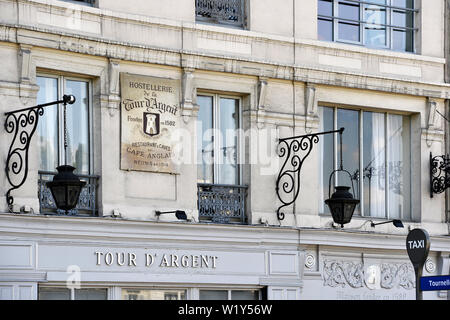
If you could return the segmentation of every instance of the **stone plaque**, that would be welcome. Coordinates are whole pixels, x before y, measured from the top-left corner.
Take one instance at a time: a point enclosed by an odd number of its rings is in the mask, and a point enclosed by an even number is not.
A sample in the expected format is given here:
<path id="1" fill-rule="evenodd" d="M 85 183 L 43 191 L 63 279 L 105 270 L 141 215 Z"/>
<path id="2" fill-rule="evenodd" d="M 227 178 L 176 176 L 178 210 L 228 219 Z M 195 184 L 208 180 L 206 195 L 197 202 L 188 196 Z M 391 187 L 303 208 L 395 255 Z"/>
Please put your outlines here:
<path id="1" fill-rule="evenodd" d="M 176 174 L 178 173 L 175 159 L 173 135 L 174 131 L 178 129 L 180 124 L 180 81 L 176 80 L 120 73 L 121 87 L 121 169 Z"/>

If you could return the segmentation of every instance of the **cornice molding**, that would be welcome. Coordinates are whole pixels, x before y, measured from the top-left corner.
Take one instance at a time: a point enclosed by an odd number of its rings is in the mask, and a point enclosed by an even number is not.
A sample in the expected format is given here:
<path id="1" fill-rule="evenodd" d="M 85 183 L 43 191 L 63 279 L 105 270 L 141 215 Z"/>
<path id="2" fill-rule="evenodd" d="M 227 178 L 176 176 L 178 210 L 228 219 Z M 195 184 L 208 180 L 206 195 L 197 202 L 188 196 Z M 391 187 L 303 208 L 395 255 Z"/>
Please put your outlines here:
<path id="1" fill-rule="evenodd" d="M 250 76 L 269 78 L 291 81 L 306 82 L 313 86 L 318 84 L 402 94 L 440 99 L 450 99 L 450 84 L 419 81 L 404 78 L 395 78 L 356 72 L 338 70 L 333 68 L 301 65 L 284 64 L 244 57 L 219 54 L 214 54 L 189 50 L 173 49 L 115 41 L 94 37 L 34 27 L 2 24 L 0 28 L 0 41 L 11 42 L 20 45 L 28 45 L 71 52 L 127 61 L 166 65 L 181 68 L 190 68 L 198 70 L 239 74 Z"/>

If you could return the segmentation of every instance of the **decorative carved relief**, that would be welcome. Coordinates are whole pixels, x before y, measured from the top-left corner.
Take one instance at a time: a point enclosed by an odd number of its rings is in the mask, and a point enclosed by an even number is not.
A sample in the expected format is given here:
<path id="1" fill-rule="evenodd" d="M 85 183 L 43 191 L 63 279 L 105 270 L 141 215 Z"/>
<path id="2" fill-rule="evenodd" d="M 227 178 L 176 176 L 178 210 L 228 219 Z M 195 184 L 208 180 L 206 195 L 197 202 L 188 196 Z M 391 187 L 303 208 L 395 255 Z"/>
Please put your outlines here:
<path id="1" fill-rule="evenodd" d="M 413 289 L 415 286 L 415 277 L 413 268 L 410 263 L 406 263 L 402 264 L 381 264 L 381 287 L 386 289 L 390 289 L 396 287 L 402 287 L 406 289 Z"/>
<path id="2" fill-rule="evenodd" d="M 433 261 L 429 258 L 426 260 L 425 267 L 426 271 L 430 273 L 434 273 L 436 270 L 436 266 Z"/>
<path id="3" fill-rule="evenodd" d="M 21 45 L 19 51 L 19 60 L 21 73 L 20 78 L 20 82 L 23 83 L 30 83 L 32 75 L 32 47 L 30 46 L 25 45 Z"/>
<path id="4" fill-rule="evenodd" d="M 437 106 L 437 102 L 429 98 L 427 100 L 427 106 L 429 111 L 428 116 L 428 123 L 427 128 L 429 129 L 438 127 L 438 123 Z"/>
<path id="5" fill-rule="evenodd" d="M 109 64 L 109 87 L 108 106 L 110 115 L 113 116 L 114 112 L 119 110 L 120 98 L 119 94 L 120 94 L 119 84 L 120 74 L 120 60 L 110 59 Z"/>
<path id="6" fill-rule="evenodd" d="M 314 256 L 315 255 L 309 254 L 307 254 L 305 258 L 305 266 L 306 268 L 311 269 L 315 266 L 316 262 L 316 260 Z"/>
<path id="7" fill-rule="evenodd" d="M 257 123 L 259 128 L 260 128 L 264 127 L 265 117 L 265 107 L 267 92 L 267 79 L 265 78 L 260 78 L 258 84 L 258 95 L 257 116 Z"/>
<path id="8" fill-rule="evenodd" d="M 335 287 L 340 286 L 344 287 L 348 285 L 354 288 L 359 288 L 363 286 L 364 274 L 363 267 L 363 263 L 343 262 L 325 260 L 324 264 L 324 268 L 323 272 L 324 280 L 324 286 L 328 286 Z"/>
<path id="9" fill-rule="evenodd" d="M 317 115 L 317 107 L 316 92 L 316 88 L 308 84 L 305 89 L 305 97 L 306 115 L 308 116 L 312 116 L 316 117 Z"/>
<path id="10" fill-rule="evenodd" d="M 348 285 L 353 288 L 360 288 L 365 286 L 373 290 L 373 287 L 368 286 L 364 280 L 366 277 L 366 271 L 364 268 L 363 263 L 357 263 L 349 261 L 343 261 L 325 260 L 324 265 L 323 272 L 324 286 L 336 287 L 339 286 L 344 287 Z M 380 288 L 389 289 L 396 287 L 401 287 L 405 289 L 411 289 L 415 287 L 415 280 L 414 271 L 411 265 L 407 263 L 401 264 L 381 264 L 381 271 Z"/>
<path id="11" fill-rule="evenodd" d="M 29 98 L 34 98 L 34 94 L 37 93 L 37 88 L 32 88 L 35 87 L 32 83 L 33 76 L 35 73 L 35 67 L 33 63 L 32 54 L 32 46 L 26 45 L 20 45 L 18 56 L 18 68 L 20 71 L 19 96 L 25 99 L 22 103 L 26 104 L 30 102 L 26 101 Z"/>
<path id="12" fill-rule="evenodd" d="M 195 90 L 196 92 L 195 84 L 194 69 L 188 68 L 183 68 L 182 87 L 182 100 L 181 104 L 182 110 L 182 117 L 184 122 L 187 123 L 190 117 L 194 116 L 199 107 L 195 103 Z"/>

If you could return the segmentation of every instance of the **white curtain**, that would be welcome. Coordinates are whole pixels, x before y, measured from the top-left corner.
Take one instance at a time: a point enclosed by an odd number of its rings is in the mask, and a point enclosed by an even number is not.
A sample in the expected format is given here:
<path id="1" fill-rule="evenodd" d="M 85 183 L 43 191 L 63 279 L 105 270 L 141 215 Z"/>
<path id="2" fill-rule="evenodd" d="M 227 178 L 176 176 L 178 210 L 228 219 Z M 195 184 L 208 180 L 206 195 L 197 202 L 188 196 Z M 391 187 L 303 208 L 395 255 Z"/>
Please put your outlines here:
<path id="1" fill-rule="evenodd" d="M 363 148 L 368 148 L 369 158 L 364 160 L 364 189 L 366 206 L 364 208 L 370 212 L 365 212 L 365 216 L 369 215 L 373 217 L 385 217 L 385 144 L 385 127 L 384 114 L 380 113 L 364 113 L 369 116 L 364 117 L 364 130 L 371 127 L 371 138 L 372 143 L 368 145 L 365 143 Z M 366 122 L 371 120 L 371 126 L 369 126 Z"/>

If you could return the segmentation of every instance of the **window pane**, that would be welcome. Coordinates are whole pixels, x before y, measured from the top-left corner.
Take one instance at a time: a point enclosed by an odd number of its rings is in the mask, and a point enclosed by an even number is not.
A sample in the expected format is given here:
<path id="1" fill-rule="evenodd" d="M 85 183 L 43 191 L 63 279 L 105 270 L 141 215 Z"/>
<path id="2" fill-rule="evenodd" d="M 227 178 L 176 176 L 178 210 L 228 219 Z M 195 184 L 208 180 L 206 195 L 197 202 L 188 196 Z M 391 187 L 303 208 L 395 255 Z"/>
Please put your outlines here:
<path id="1" fill-rule="evenodd" d="M 332 1 L 319 0 L 318 3 L 318 14 L 321 15 L 332 16 L 333 14 L 333 5 Z"/>
<path id="2" fill-rule="evenodd" d="M 320 178 L 322 190 L 320 193 L 319 205 L 321 213 L 330 213 L 328 206 L 324 204 L 325 199 L 329 199 L 329 178 L 331 174 L 334 169 L 334 135 L 329 134 L 321 136 L 319 142 L 320 162 L 322 165 L 320 168 Z M 330 131 L 334 130 L 334 113 L 333 108 L 325 107 L 319 107 L 319 116 L 321 120 L 320 126 L 320 132 Z"/>
<path id="3" fill-rule="evenodd" d="M 386 217 L 385 210 L 386 203 L 385 198 L 385 122 L 385 117 L 383 113 L 363 112 L 363 170 L 364 196 L 363 200 L 364 206 L 364 215 L 375 217 Z"/>
<path id="4" fill-rule="evenodd" d="M 107 289 L 76 289 L 75 292 L 75 300 L 107 300 Z"/>
<path id="5" fill-rule="evenodd" d="M 369 46 L 378 47 L 386 47 L 386 28 L 380 25 L 386 24 L 386 8 L 372 5 L 368 5 L 370 6 L 366 6 L 364 12 L 365 16 L 364 20 L 368 23 L 365 26 L 365 44 Z"/>
<path id="6" fill-rule="evenodd" d="M 347 41 L 358 42 L 360 41 L 360 31 L 359 24 L 353 24 L 341 22 L 339 22 L 339 33 L 338 31 L 339 36 L 339 40 L 343 40 Z"/>
<path id="7" fill-rule="evenodd" d="M 413 52 L 413 32 L 409 31 L 394 29 L 393 32 L 393 49 L 395 50 L 402 51 Z"/>
<path id="8" fill-rule="evenodd" d="M 39 118 L 37 130 L 38 136 L 38 144 L 40 159 L 39 169 L 47 171 L 56 171 L 56 167 L 58 166 L 58 151 L 59 153 L 58 144 L 58 110 L 57 105 L 44 108 L 44 114 Z M 37 85 L 40 87 L 37 95 L 37 104 L 42 104 L 58 100 L 58 82 L 56 78 L 37 77 Z"/>
<path id="9" fill-rule="evenodd" d="M 220 152 L 218 152 L 219 166 L 219 178 L 217 183 L 222 184 L 239 184 L 238 150 L 238 133 L 237 129 L 239 128 L 239 100 L 227 98 L 220 98 L 219 113 L 220 111 L 220 134 L 221 136 L 219 142 L 220 148 Z"/>
<path id="10" fill-rule="evenodd" d="M 339 12 L 338 16 L 345 19 L 360 20 L 360 7 L 358 4 L 354 4 L 339 2 L 338 12 Z"/>
<path id="11" fill-rule="evenodd" d="M 318 39 L 321 40 L 328 41 L 332 41 L 333 39 L 333 24 L 331 20 L 319 19 L 318 22 Z"/>
<path id="12" fill-rule="evenodd" d="M 389 115 L 388 130 L 389 128 L 388 145 L 388 175 L 389 191 L 388 195 L 389 199 L 389 218 L 406 219 L 411 219 L 410 208 L 410 122 L 409 117 L 398 115 Z"/>
<path id="13" fill-rule="evenodd" d="M 68 104 L 67 107 L 66 121 L 67 125 L 67 164 L 75 167 L 77 173 L 89 174 L 90 169 L 89 164 L 89 97 L 88 82 L 67 80 L 65 90 L 65 94 L 70 94 L 75 96 L 76 100 L 75 104 Z"/>
<path id="14" fill-rule="evenodd" d="M 414 8 L 413 3 L 414 5 L 414 0 L 392 0 L 392 1 L 391 5 L 395 7 L 409 8 L 412 9 Z"/>
<path id="15" fill-rule="evenodd" d="M 337 114 L 337 128 L 345 127 L 345 129 L 342 135 L 342 147 L 343 165 L 344 169 L 350 173 L 350 177 L 346 172 L 339 172 L 336 174 L 337 178 L 337 185 L 352 187 L 352 181 L 355 192 L 351 187 L 350 192 L 353 194 L 354 198 L 360 199 L 359 194 L 358 176 L 359 170 L 359 112 L 354 110 L 338 109 Z M 338 137 L 338 143 L 337 150 L 339 157 L 340 155 L 339 135 Z M 354 212 L 359 211 L 359 204 Z"/>
<path id="16" fill-rule="evenodd" d="M 39 288 L 39 300 L 70 300 L 71 298 L 70 290 L 66 288 L 48 288 L 42 287 L 44 288 Z"/>
<path id="17" fill-rule="evenodd" d="M 259 300 L 259 291 L 257 290 L 233 290 L 231 293 L 231 300 Z"/>
<path id="18" fill-rule="evenodd" d="M 122 289 L 122 300 L 186 300 L 186 290 L 181 290 L 171 289 L 173 290 L 165 289 L 144 289 L 135 288 L 131 289 Z"/>
<path id="19" fill-rule="evenodd" d="M 200 290 L 200 297 L 199 295 L 200 300 L 228 300 L 228 290 Z"/>
<path id="20" fill-rule="evenodd" d="M 197 160 L 198 164 L 197 169 L 197 178 L 199 183 L 213 183 L 214 146 L 213 145 L 213 97 L 207 96 L 198 96 L 197 101 L 200 107 L 198 112 L 197 133 Z"/>
<path id="21" fill-rule="evenodd" d="M 413 13 L 409 12 L 394 10 L 392 14 L 392 25 L 398 27 L 407 27 L 412 28 L 413 26 Z"/>

